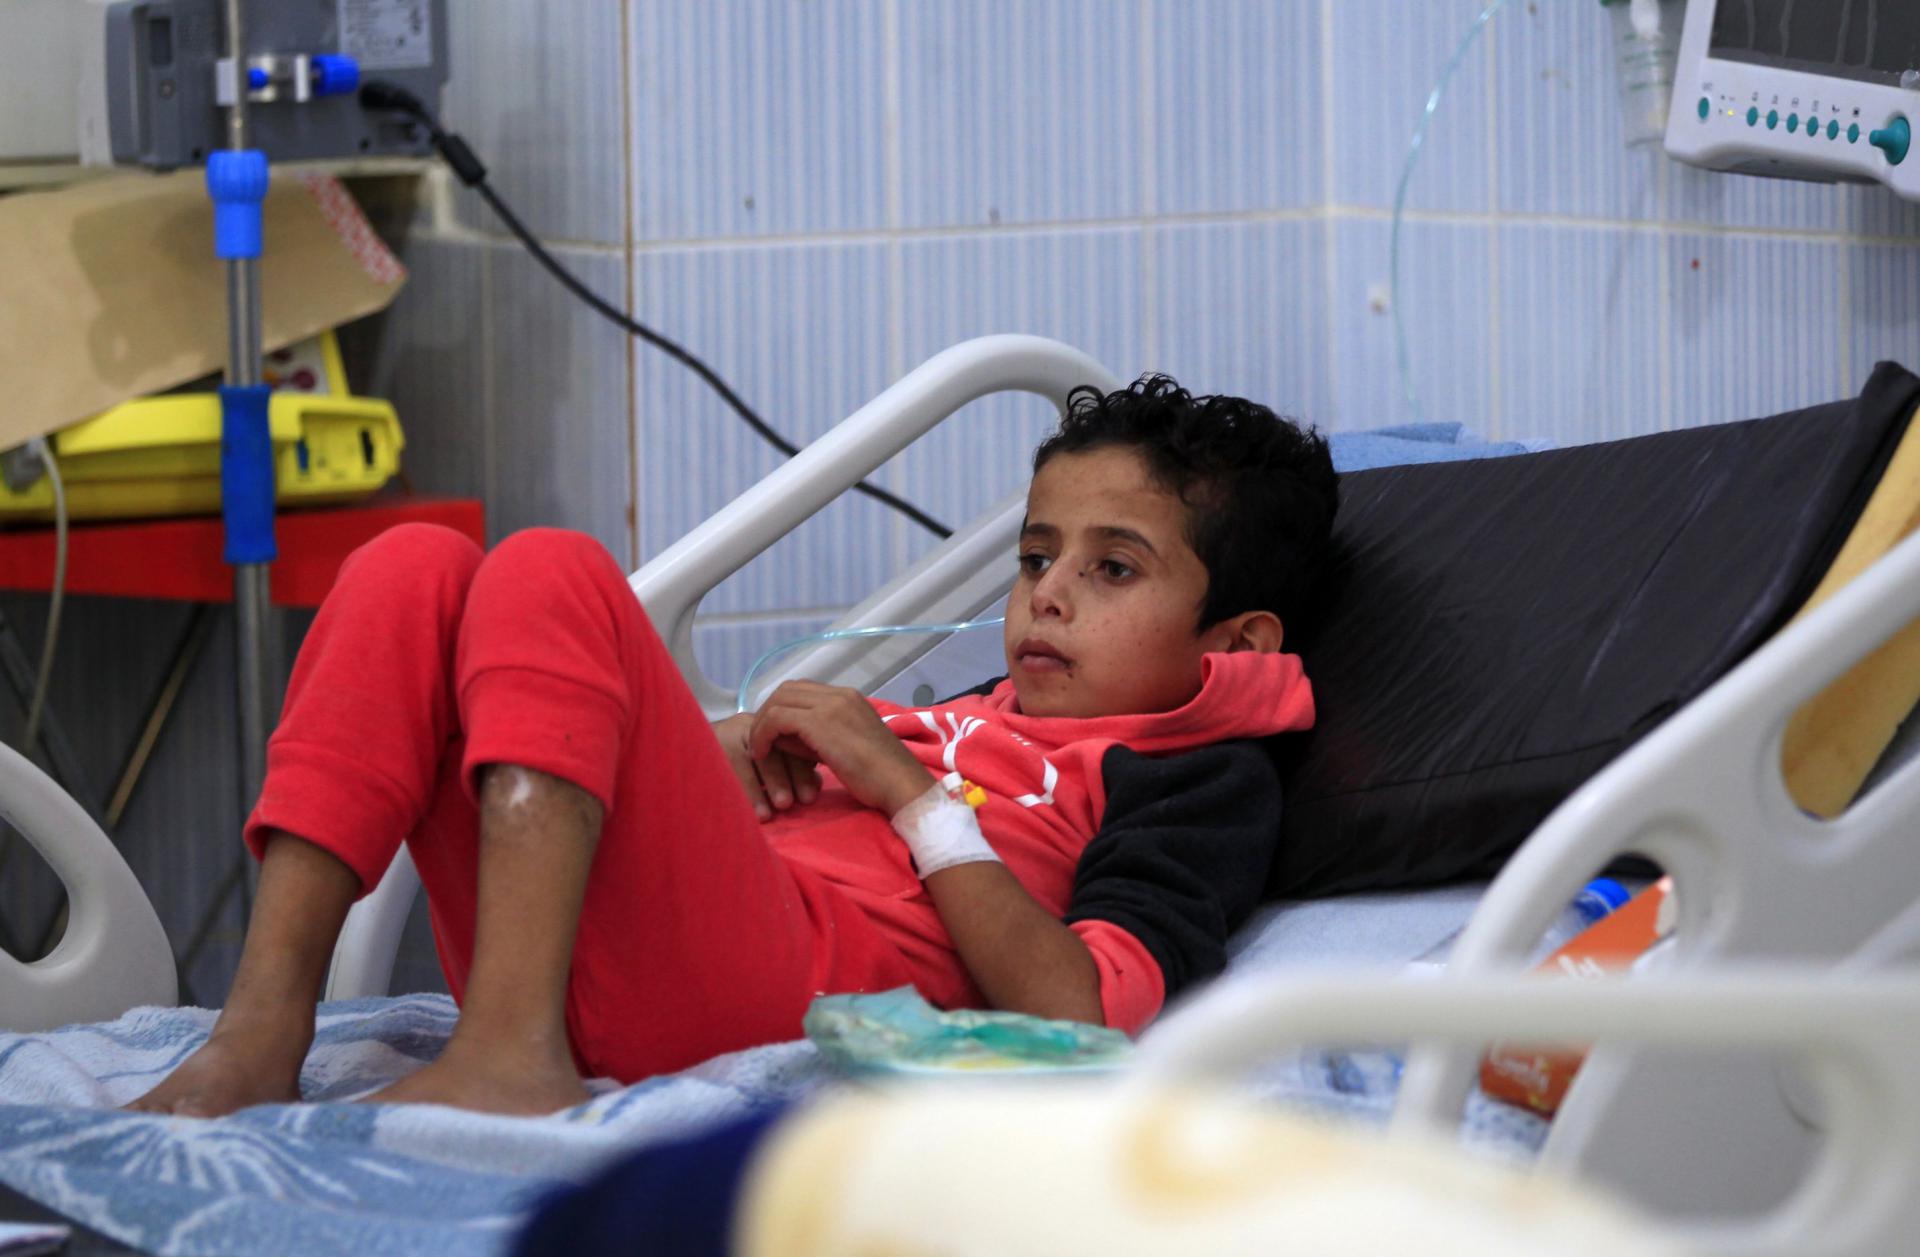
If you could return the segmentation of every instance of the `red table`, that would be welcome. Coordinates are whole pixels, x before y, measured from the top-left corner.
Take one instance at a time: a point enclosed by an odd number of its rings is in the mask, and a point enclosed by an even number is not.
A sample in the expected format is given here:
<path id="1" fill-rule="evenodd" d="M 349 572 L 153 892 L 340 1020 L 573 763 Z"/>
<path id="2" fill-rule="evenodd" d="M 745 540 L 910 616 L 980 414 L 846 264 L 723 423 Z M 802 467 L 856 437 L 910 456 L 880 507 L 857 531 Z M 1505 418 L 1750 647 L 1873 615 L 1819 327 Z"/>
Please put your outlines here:
<path id="1" fill-rule="evenodd" d="M 223 562 L 224 530 L 218 516 L 166 520 L 77 524 L 70 529 L 67 593 L 225 603 L 233 601 L 233 570 Z M 485 544 L 483 505 L 479 500 L 399 496 L 355 506 L 284 512 L 276 517 L 276 538 L 281 556 L 269 566 L 271 599 L 278 606 L 317 607 L 332 584 L 342 562 L 354 549 L 390 527 L 409 522 L 441 523 Z M 52 527 L 0 531 L 0 589 L 48 592 L 54 569 L 55 537 Z"/>

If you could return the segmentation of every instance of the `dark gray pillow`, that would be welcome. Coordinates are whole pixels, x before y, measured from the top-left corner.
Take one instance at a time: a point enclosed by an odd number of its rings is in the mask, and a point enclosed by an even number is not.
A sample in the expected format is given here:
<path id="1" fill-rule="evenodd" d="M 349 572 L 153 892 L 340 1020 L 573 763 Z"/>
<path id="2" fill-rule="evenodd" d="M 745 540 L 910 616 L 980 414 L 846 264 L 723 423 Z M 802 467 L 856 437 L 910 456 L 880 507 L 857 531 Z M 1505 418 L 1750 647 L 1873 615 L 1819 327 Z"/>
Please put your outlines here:
<path id="1" fill-rule="evenodd" d="M 1920 377 L 1883 362 L 1858 398 L 1771 418 L 1491 460 L 1387 468 L 1342 476 L 1333 579 L 1317 628 L 1303 650 L 1320 717 L 1313 732 L 1272 740 L 1286 787 L 1280 840 L 1267 889 L 1276 898 L 1418 886 L 1492 873 L 1570 792 L 1764 642 L 1805 600 L 1848 534 L 1920 401 Z"/>

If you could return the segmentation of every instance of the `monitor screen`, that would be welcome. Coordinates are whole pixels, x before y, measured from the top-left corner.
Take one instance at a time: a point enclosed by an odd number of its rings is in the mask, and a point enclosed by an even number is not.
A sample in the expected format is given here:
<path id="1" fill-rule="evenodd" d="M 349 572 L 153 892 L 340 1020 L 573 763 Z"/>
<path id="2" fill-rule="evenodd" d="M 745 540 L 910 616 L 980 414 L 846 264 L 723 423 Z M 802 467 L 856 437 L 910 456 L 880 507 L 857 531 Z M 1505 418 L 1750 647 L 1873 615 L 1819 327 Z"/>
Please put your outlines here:
<path id="1" fill-rule="evenodd" d="M 1898 86 L 1905 71 L 1920 73 L 1920 3 L 1915 0 L 1717 0 L 1710 41 L 1711 57 Z"/>

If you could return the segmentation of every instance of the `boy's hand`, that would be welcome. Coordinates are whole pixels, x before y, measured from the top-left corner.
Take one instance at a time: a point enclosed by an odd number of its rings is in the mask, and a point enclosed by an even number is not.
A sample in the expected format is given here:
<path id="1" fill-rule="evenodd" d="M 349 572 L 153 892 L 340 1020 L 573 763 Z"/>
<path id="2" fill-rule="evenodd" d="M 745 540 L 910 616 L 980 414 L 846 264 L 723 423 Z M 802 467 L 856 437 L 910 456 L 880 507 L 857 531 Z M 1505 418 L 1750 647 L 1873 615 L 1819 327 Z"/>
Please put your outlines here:
<path id="1" fill-rule="evenodd" d="M 856 690 L 800 680 L 781 683 L 754 716 L 746 746 L 757 763 L 777 753 L 824 764 L 840 778 L 854 798 L 890 817 L 929 788 L 933 776 L 887 727 L 872 707 Z"/>
<path id="2" fill-rule="evenodd" d="M 811 757 L 799 757 L 777 750 L 757 761 L 747 746 L 747 738 L 755 719 L 754 713 L 741 713 L 713 723 L 712 727 L 760 821 L 769 821 L 777 810 L 784 810 L 798 803 L 810 803 L 819 794 L 820 782 Z"/>

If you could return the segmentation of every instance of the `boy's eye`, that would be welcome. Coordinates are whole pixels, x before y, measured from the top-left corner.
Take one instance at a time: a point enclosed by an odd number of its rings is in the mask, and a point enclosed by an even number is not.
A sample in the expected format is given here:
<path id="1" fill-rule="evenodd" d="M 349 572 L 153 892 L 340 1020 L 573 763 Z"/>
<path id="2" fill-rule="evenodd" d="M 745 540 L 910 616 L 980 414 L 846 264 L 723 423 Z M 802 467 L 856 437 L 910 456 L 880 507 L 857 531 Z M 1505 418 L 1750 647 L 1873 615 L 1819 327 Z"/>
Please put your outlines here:
<path id="1" fill-rule="evenodd" d="M 1108 579 L 1118 582 L 1126 580 L 1134 574 L 1133 569 L 1123 562 L 1113 559 L 1102 560 L 1099 566 L 1102 572 Z"/>
<path id="2" fill-rule="evenodd" d="M 1042 574 L 1051 566 L 1052 557 L 1039 552 L 1028 552 L 1017 555 L 1020 569 L 1024 575 L 1036 577 Z"/>

